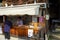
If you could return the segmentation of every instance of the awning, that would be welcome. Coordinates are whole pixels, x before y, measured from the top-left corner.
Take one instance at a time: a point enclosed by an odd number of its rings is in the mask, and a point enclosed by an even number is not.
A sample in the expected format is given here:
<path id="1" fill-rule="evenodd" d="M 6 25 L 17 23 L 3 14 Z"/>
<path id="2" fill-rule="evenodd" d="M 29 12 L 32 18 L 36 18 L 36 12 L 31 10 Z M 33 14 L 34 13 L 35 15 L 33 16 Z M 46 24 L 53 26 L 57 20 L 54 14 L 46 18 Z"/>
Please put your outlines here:
<path id="1" fill-rule="evenodd" d="M 24 14 L 33 15 L 39 15 L 39 5 L 35 4 L 37 5 L 30 5 L 20 6 L 8 7 L 0 7 L 0 15 L 26 15 Z"/>

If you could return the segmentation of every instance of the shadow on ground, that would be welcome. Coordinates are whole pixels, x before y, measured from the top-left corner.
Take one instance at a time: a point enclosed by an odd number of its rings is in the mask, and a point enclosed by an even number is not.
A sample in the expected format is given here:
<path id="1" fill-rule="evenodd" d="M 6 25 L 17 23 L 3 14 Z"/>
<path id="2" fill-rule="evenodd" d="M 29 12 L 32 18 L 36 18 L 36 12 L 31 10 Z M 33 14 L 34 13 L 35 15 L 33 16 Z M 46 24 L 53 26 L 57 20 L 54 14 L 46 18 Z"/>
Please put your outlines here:
<path id="1" fill-rule="evenodd" d="M 56 32 L 54 32 L 50 33 L 49 40 L 60 40 L 60 29 L 57 29 Z"/>

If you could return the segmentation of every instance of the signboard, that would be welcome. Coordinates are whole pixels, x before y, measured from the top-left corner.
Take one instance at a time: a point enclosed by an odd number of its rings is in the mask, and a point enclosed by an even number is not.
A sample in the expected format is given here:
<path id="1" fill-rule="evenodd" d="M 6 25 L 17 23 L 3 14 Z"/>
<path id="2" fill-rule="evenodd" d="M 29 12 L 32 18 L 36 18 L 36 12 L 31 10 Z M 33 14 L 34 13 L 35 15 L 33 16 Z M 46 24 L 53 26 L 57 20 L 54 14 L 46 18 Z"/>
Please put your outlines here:
<path id="1" fill-rule="evenodd" d="M 42 15 L 39 19 L 39 22 L 43 22 L 44 19 Z"/>
<path id="2" fill-rule="evenodd" d="M 33 29 L 28 29 L 28 37 L 32 37 L 33 35 Z"/>
<path id="3" fill-rule="evenodd" d="M 49 15 L 47 13 L 46 18 L 46 20 L 49 20 Z"/>

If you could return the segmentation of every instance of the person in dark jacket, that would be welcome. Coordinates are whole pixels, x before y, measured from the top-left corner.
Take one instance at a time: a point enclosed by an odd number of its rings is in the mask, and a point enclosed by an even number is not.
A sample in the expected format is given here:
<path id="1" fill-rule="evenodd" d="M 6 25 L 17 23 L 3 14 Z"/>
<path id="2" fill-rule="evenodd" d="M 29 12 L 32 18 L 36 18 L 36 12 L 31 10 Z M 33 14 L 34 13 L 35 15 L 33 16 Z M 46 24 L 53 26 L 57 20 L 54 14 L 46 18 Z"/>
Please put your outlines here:
<path id="1" fill-rule="evenodd" d="M 12 25 L 12 22 L 9 20 L 5 20 L 4 25 L 4 32 L 5 38 L 6 40 L 10 40 L 10 29 Z"/>

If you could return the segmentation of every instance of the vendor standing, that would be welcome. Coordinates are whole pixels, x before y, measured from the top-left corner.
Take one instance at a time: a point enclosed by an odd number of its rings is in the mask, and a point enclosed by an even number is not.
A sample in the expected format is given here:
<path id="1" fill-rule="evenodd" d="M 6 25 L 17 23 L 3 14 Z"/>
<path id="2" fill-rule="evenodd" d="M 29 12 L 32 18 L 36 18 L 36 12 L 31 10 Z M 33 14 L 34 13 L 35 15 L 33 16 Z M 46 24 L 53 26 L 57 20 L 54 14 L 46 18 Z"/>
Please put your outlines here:
<path id="1" fill-rule="evenodd" d="M 7 17 L 4 23 L 4 32 L 5 38 L 6 40 L 10 40 L 10 28 L 12 27 L 12 23 L 9 18 L 7 20 Z"/>

